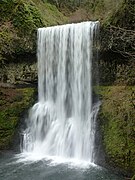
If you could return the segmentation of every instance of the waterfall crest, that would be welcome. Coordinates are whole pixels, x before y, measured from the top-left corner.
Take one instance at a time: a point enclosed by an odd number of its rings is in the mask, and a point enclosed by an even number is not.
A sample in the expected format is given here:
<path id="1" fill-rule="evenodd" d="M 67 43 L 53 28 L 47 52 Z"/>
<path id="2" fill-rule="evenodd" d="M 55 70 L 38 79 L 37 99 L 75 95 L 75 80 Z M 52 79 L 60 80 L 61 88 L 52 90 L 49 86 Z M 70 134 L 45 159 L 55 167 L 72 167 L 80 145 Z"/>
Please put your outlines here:
<path id="1" fill-rule="evenodd" d="M 98 105 L 93 106 L 92 101 L 92 75 L 91 73 L 92 69 L 93 47 L 93 40 L 99 25 L 99 22 L 84 22 L 82 23 L 65 25 L 38 29 L 38 53 L 37 51 L 38 59 L 38 102 L 31 108 L 27 124 L 27 128 L 24 132 L 22 152 L 35 152 L 51 156 L 59 156 L 67 158 L 72 158 L 94 162 L 94 145 L 95 121 L 98 110 Z"/>

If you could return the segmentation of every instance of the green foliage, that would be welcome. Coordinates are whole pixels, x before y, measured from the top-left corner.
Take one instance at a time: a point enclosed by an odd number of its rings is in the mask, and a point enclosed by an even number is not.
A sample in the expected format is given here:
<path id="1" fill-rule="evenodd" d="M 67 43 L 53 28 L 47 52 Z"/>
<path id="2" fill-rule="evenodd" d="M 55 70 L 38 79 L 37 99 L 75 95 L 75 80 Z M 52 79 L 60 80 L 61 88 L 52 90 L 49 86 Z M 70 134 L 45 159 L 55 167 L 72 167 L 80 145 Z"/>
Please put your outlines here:
<path id="1" fill-rule="evenodd" d="M 23 34 L 28 36 L 29 35 L 35 31 L 37 27 L 42 27 L 43 25 L 40 15 L 37 8 L 33 5 L 31 4 L 27 4 L 22 1 L 22 3 L 19 2 L 19 3 L 16 7 L 13 13 L 15 13 L 12 16 L 12 20 L 13 24 L 19 31 L 19 33 Z"/>
<path id="2" fill-rule="evenodd" d="M 5 21 L 10 20 L 10 16 L 12 15 L 12 12 L 15 7 L 15 4 L 13 0 L 1 0 L 0 3 L 1 11 L 0 22 L 4 22 Z"/>
<path id="3" fill-rule="evenodd" d="M 81 0 L 49 0 L 46 2 L 53 4 L 55 4 L 58 8 L 62 10 L 63 7 L 66 7 L 70 9 L 70 10 L 74 10 L 78 8 L 76 7 L 79 7 L 83 1 Z"/>
<path id="4" fill-rule="evenodd" d="M 13 21 L 13 25 L 14 23 L 15 27 L 17 27 L 21 29 L 22 28 L 28 31 L 29 31 L 34 28 L 38 27 L 42 25 L 42 20 L 40 14 L 38 10 L 34 5 L 31 1 L 31 3 L 24 0 L 11 0 L 5 1 L 7 0 L 3 0 L 0 2 L 1 8 L 1 12 L 0 21 L 2 22 L 9 21 Z"/>
<path id="5" fill-rule="evenodd" d="M 67 18 L 58 10 L 54 4 L 47 3 L 49 2 L 44 3 L 41 1 L 33 0 L 33 1 L 36 6 L 40 11 L 44 25 L 45 26 L 50 26 L 55 25 L 62 24 L 67 22 Z"/>
<path id="6" fill-rule="evenodd" d="M 86 9 L 86 11 L 88 15 L 91 20 L 98 20 L 102 23 L 105 23 L 108 18 L 108 17 L 113 16 L 111 15 L 115 13 L 115 11 L 116 11 L 120 8 L 122 3 L 125 0 L 116 0 L 118 1 L 114 0 L 115 1 L 109 0 L 86 0 L 81 2 L 81 6 L 85 9 Z"/>
<path id="7" fill-rule="evenodd" d="M 123 56 L 123 59 L 131 60 L 135 60 L 135 43 L 134 45 L 135 39 L 135 35 L 134 37 L 135 29 L 135 1 L 133 0 L 125 0 L 120 4 L 119 8 L 118 8 L 104 20 L 101 31 L 101 47 L 102 47 L 101 51 L 106 51 L 110 50 L 118 54 Z"/>
<path id="8" fill-rule="evenodd" d="M 4 59 L 6 59 L 6 57 L 11 56 L 15 51 L 16 53 L 16 51 L 18 47 L 18 43 L 17 43 L 19 39 L 17 35 L 15 34 L 17 33 L 13 27 L 13 25 L 9 22 L 7 22 L 1 26 L 0 31 L 0 52 L 1 54 L 0 61 Z"/>
<path id="9" fill-rule="evenodd" d="M 110 20 L 111 24 L 117 26 L 122 27 L 129 30 L 135 30 L 135 1 L 133 0 L 125 0 L 122 5 L 121 8 L 118 9 L 110 18 Z"/>
<path id="10" fill-rule="evenodd" d="M 93 0 L 87 0 L 85 4 L 83 5 L 86 6 L 87 10 L 88 11 L 92 11 L 94 13 L 96 11 L 100 11 L 102 9 L 103 11 L 104 5 L 104 0 L 95 0 L 97 1 Z"/>
<path id="11" fill-rule="evenodd" d="M 7 1 L 1 0 L 0 4 L 2 8 L 0 22 L 1 20 L 0 33 L 0 55 L 1 53 L 0 61 L 4 61 L 6 59 L 10 59 L 16 54 L 21 54 L 25 52 L 31 52 L 35 51 L 36 47 L 36 40 L 35 42 L 36 36 L 36 29 L 39 27 L 43 26 L 42 20 L 40 14 L 38 10 L 34 4 L 29 2 L 30 3 L 23 1 L 25 0 L 11 0 Z"/>
<path id="12" fill-rule="evenodd" d="M 37 28 L 45 26 L 48 26 L 60 24 L 65 21 L 65 20 L 64 16 L 60 13 L 56 7 L 56 6 L 48 4 L 47 2 L 39 0 L 28 0 L 30 1 L 24 0 L 1 0 L 0 3 L 1 8 L 0 25 L 0 63 L 6 62 L 4 61 L 8 59 L 8 61 L 14 59 L 16 55 L 28 53 L 35 53 L 36 51 L 36 36 Z"/>

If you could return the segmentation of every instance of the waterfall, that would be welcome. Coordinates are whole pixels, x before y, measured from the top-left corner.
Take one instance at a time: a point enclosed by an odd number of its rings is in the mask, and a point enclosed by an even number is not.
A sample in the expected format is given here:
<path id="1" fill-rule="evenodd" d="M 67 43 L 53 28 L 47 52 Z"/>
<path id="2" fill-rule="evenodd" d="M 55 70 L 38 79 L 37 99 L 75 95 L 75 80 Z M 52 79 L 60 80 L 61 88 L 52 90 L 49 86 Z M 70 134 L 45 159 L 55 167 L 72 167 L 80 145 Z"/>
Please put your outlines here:
<path id="1" fill-rule="evenodd" d="M 90 162 L 94 162 L 94 145 L 95 123 L 98 110 L 98 105 L 93 105 L 92 100 L 92 68 L 93 52 L 94 46 L 93 46 L 95 37 L 99 24 L 98 22 L 82 22 L 82 23 L 62 25 L 53 27 L 41 28 L 38 29 L 38 53 L 37 51 L 38 59 L 38 102 L 32 107 L 30 111 L 26 130 L 24 131 L 22 152 L 28 152 L 52 156 L 58 156 L 66 158 L 73 158 Z"/>

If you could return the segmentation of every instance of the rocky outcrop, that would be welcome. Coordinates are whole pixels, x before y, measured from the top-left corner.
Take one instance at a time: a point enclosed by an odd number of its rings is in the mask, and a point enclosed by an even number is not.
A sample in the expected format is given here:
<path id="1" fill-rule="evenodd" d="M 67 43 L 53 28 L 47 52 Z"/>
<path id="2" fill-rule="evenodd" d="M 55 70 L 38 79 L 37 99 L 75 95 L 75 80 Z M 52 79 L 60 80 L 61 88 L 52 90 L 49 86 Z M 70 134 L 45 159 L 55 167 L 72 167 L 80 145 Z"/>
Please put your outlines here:
<path id="1" fill-rule="evenodd" d="M 15 138 L 17 142 L 18 142 L 20 134 L 17 130 L 20 125 L 20 120 L 22 116 L 24 118 L 26 114 L 24 114 L 25 110 L 27 109 L 34 103 L 35 99 L 35 89 L 33 88 L 23 88 L 19 89 L 13 88 L 1 88 L 0 91 L 0 150 L 7 149 L 11 149 L 13 146 L 14 138 Z M 16 147 L 18 144 L 18 143 L 16 143 Z"/>
<path id="2" fill-rule="evenodd" d="M 135 120 L 134 122 L 135 113 L 134 108 L 135 110 L 135 87 L 133 86 L 122 86 L 118 85 L 120 86 L 100 86 L 97 90 L 99 95 L 102 102 L 102 103 L 99 114 L 99 121 L 102 137 L 102 141 L 103 147 L 105 154 L 105 162 L 107 163 L 116 169 L 116 168 L 122 170 L 124 174 L 127 174 L 132 176 L 135 170 L 135 142 L 134 144 L 135 138 Z"/>
<path id="3" fill-rule="evenodd" d="M 37 64 L 36 62 L 32 63 L 20 62 L 22 63 L 13 63 L 7 64 L 4 68 L 0 68 L 1 73 L 0 76 L 0 86 L 2 87 L 7 84 L 10 84 L 11 86 L 18 85 L 18 86 L 20 85 L 24 86 L 28 85 L 27 86 L 31 84 L 31 85 L 37 83 Z"/>
<path id="4" fill-rule="evenodd" d="M 134 32 L 135 34 L 135 16 L 132 15 L 135 14 L 134 5 L 135 7 L 135 1 L 131 0 L 127 0 L 122 3 L 119 9 L 118 9 L 101 24 L 100 36 L 100 40 L 101 44 L 100 47 L 99 70 L 100 85 L 98 94 L 99 94 L 101 102 L 101 106 L 99 114 L 99 122 L 98 127 L 101 131 L 100 133 L 103 146 L 100 151 L 105 153 L 104 155 L 106 167 L 110 167 L 121 172 L 126 176 L 132 177 L 135 171 L 135 143 L 134 145 L 135 137 L 135 98 L 135 59 L 135 55 L 134 51 L 135 47 L 134 43 L 135 39 Z"/>

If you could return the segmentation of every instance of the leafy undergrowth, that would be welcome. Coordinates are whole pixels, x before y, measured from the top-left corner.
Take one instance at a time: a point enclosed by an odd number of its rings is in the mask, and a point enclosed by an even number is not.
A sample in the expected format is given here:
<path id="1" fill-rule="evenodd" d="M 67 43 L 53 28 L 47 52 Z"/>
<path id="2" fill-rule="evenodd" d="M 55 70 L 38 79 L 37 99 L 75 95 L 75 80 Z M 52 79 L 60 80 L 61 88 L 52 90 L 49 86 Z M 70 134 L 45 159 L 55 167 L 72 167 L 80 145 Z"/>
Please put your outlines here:
<path id="1" fill-rule="evenodd" d="M 113 165 L 129 171 L 134 172 L 135 170 L 135 87 L 133 86 L 102 86 L 97 90 L 99 95 L 101 96 L 102 102 L 102 103 L 99 116 L 100 118 L 102 128 L 104 145 L 106 156 L 108 162 Z"/>
<path id="2" fill-rule="evenodd" d="M 45 3 L 41 0 L 28 0 L 30 1 L 24 0 L 1 0 L 0 3 L 1 10 L 0 23 L 0 63 L 4 63 L 6 61 L 10 61 L 16 57 L 18 55 L 22 55 L 26 53 L 30 53 L 32 54 L 36 53 L 37 29 L 41 27 L 54 25 L 61 24 L 67 21 L 66 20 L 66 19 L 62 13 L 58 11 L 57 7 L 48 3 Z"/>
<path id="3" fill-rule="evenodd" d="M 34 92 L 35 92 L 34 88 L 30 88 L 14 89 L 10 88 L 6 89 L 7 88 L 1 88 L 0 91 L 0 149 L 7 149 L 9 148 L 11 143 L 12 143 L 15 132 L 20 120 L 22 113 L 32 105 L 34 101 Z"/>
<path id="4" fill-rule="evenodd" d="M 106 23 L 107 20 L 108 22 L 108 18 L 109 18 L 118 11 L 121 7 L 124 0 L 119 0 L 115 1 L 109 0 L 93 0 L 95 1 L 85 0 L 87 1 L 82 1 L 82 2 L 79 7 L 76 4 L 76 7 L 71 15 L 70 21 L 75 19 L 75 21 L 81 21 L 90 20 L 94 21 L 97 20 L 101 22 L 102 23 Z M 70 11 L 71 13 L 71 10 Z"/>
<path id="5" fill-rule="evenodd" d="M 47 3 L 45 3 L 41 0 L 32 0 L 33 2 L 39 10 L 42 17 L 42 18 L 44 25 L 45 26 L 49 26 L 62 24 L 67 22 L 67 18 L 59 11 L 55 5 L 45 2 Z"/>

